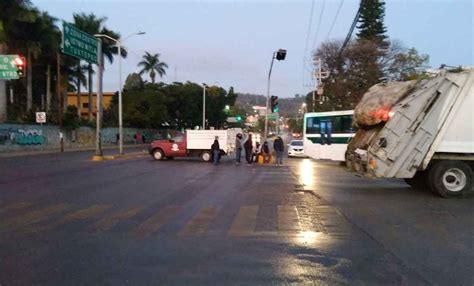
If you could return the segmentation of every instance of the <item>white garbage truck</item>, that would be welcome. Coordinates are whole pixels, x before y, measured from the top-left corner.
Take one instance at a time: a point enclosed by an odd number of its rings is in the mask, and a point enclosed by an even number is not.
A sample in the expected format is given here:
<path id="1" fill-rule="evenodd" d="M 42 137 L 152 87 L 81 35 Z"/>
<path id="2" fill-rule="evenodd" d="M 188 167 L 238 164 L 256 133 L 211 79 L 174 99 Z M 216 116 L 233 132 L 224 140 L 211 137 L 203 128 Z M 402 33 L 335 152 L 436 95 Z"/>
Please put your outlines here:
<path id="1" fill-rule="evenodd" d="M 444 197 L 466 196 L 473 193 L 474 145 L 474 68 L 465 68 L 454 71 L 441 70 L 437 76 L 417 83 L 412 87 L 390 108 L 382 107 L 383 111 L 368 113 L 373 114 L 387 113 L 380 117 L 385 119 L 376 125 L 368 127 L 360 126 L 355 136 L 349 145 L 346 154 L 346 162 L 349 169 L 370 177 L 395 178 L 403 178 L 409 185 L 419 188 L 428 188 L 432 191 Z"/>

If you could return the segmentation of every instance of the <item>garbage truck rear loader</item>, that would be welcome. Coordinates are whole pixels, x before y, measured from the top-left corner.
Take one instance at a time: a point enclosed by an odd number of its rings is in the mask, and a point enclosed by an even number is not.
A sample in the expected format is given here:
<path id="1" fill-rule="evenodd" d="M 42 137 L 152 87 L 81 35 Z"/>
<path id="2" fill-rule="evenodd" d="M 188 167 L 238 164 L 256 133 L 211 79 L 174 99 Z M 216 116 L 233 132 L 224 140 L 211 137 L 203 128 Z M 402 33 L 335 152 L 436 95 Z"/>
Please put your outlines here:
<path id="1" fill-rule="evenodd" d="M 360 128 L 349 145 L 346 155 L 347 166 L 353 171 L 372 177 L 397 178 L 403 178 L 410 185 L 421 188 L 427 187 L 436 193 L 444 197 L 464 196 L 473 193 L 474 145 L 474 69 L 467 69 L 457 72 L 442 71 L 438 76 L 418 83 L 387 111 L 386 121 L 368 128 Z"/>

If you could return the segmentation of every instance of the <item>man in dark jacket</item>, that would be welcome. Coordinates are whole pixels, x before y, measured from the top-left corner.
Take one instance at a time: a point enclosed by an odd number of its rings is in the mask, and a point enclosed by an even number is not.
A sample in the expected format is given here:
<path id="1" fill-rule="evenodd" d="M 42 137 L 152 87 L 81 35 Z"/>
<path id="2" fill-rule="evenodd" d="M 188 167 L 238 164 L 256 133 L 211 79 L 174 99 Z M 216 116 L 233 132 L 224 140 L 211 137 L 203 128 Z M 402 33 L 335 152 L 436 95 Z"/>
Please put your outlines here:
<path id="1" fill-rule="evenodd" d="M 274 148 L 276 155 L 276 164 L 281 165 L 283 164 L 282 161 L 284 149 L 284 144 L 282 139 L 279 135 L 274 141 Z"/>
<path id="2" fill-rule="evenodd" d="M 211 148 L 213 155 L 213 159 L 214 165 L 216 165 L 217 166 L 219 158 L 220 152 L 220 146 L 218 141 L 218 137 L 216 136 L 213 144 L 212 144 Z"/>
<path id="3" fill-rule="evenodd" d="M 253 148 L 252 135 L 250 134 L 249 133 L 247 141 L 244 144 L 245 153 L 247 164 L 248 165 L 250 165 L 252 161 L 252 154 Z"/>

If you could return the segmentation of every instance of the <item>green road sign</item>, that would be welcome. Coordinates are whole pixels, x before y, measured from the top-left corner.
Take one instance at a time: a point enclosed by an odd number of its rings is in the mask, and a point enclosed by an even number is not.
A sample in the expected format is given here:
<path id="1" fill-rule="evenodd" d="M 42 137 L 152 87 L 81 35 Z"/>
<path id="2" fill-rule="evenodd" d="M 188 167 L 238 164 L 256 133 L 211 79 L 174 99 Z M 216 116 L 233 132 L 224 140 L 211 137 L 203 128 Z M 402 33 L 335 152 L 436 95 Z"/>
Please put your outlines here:
<path id="1" fill-rule="evenodd" d="M 275 119 L 276 120 L 277 119 L 277 115 L 279 114 L 276 113 L 272 113 L 267 115 L 268 119 Z"/>
<path id="2" fill-rule="evenodd" d="M 63 22 L 63 34 L 62 49 L 63 53 L 73 56 L 92 63 L 98 63 L 97 58 L 97 46 L 98 40 L 94 37 L 76 28 L 74 25 Z"/>
<path id="3" fill-rule="evenodd" d="M 18 57 L 18 55 L 0 55 L 0 79 L 8 80 L 13 79 L 17 79 L 19 78 L 18 71 L 17 67 L 14 62 L 14 59 Z"/>

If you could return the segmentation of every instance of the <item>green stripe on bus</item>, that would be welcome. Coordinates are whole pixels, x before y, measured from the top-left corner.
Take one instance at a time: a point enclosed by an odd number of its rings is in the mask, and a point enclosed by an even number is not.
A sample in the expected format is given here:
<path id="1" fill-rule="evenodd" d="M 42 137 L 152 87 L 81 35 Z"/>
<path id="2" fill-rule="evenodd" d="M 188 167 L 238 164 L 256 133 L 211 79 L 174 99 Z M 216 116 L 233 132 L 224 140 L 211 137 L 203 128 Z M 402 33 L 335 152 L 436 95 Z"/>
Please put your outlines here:
<path id="1" fill-rule="evenodd" d="M 348 144 L 352 137 L 332 137 L 331 140 L 331 144 Z M 315 144 L 321 144 L 322 142 L 320 137 L 312 137 L 308 138 L 308 137 L 306 138 Z M 327 142 L 327 139 L 326 140 Z"/>

